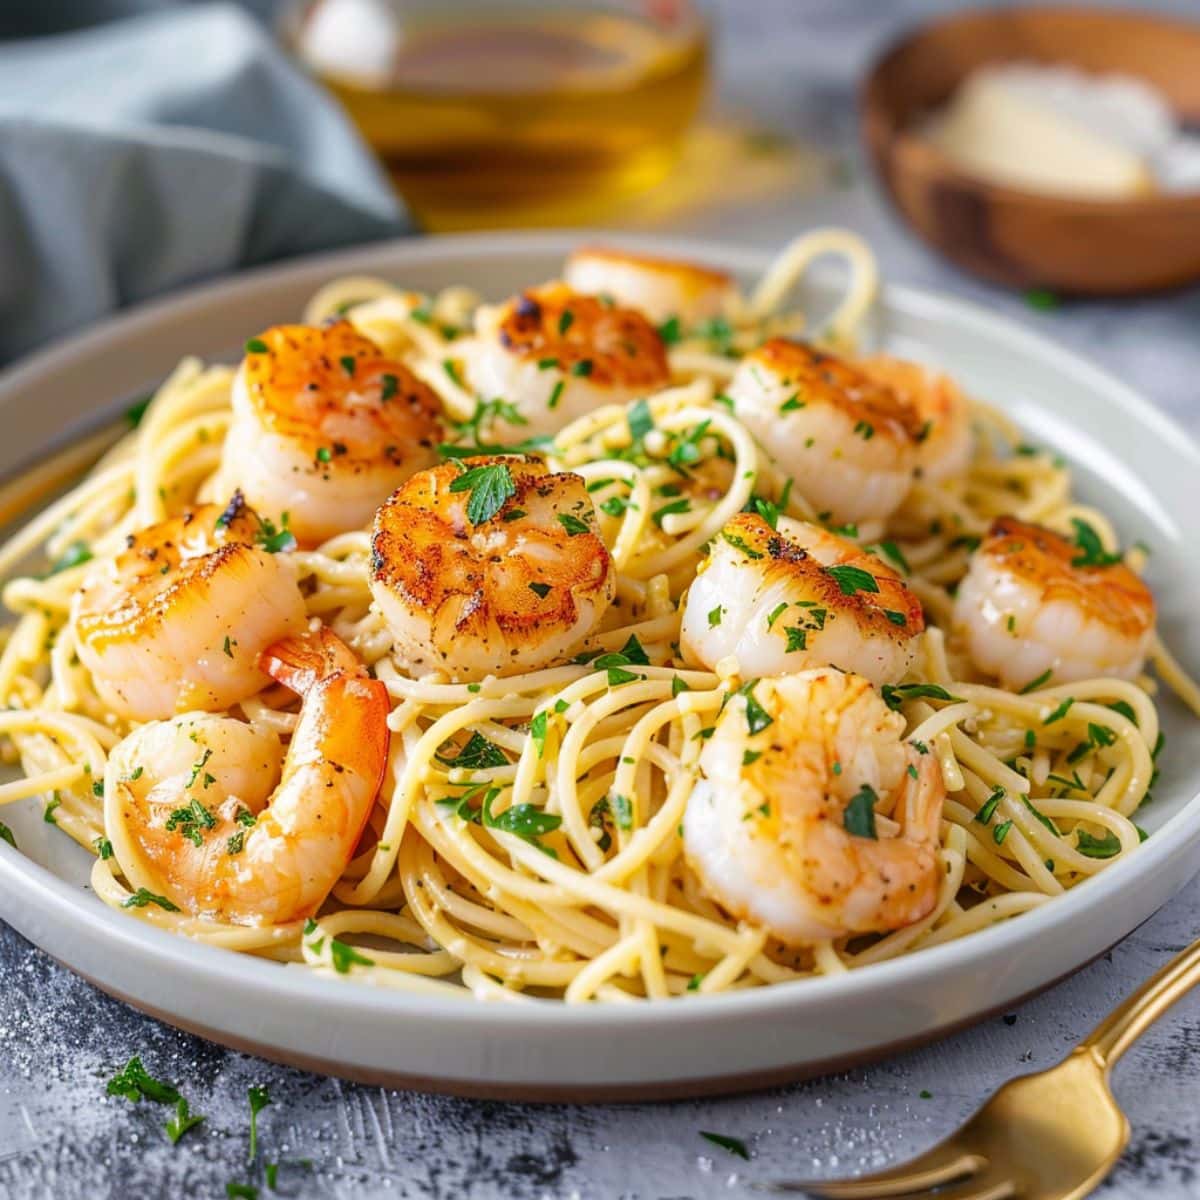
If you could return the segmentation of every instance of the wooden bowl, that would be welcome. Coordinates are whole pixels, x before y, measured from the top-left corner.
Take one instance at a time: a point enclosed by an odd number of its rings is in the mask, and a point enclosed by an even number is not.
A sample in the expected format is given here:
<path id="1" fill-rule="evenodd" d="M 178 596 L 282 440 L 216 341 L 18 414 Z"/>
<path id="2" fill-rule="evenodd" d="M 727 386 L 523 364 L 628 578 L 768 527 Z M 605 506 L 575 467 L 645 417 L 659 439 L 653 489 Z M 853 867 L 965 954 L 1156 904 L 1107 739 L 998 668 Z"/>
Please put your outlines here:
<path id="1" fill-rule="evenodd" d="M 1041 194 L 989 182 L 963 172 L 916 130 L 922 117 L 946 103 L 963 80 L 981 65 L 1013 60 L 1068 64 L 1095 73 L 1120 73 L 1145 79 L 1161 92 L 1184 123 L 1200 124 L 1200 26 L 1156 16 L 1094 9 L 1016 8 L 970 12 L 935 21 L 895 43 L 875 64 L 864 82 L 861 99 L 862 131 L 870 156 L 895 206 L 924 240 L 966 269 L 995 282 L 1021 288 L 1042 287 L 1075 294 L 1120 295 L 1174 287 L 1200 279 L 1200 192 L 1164 194 L 1128 200 L 1085 200 Z"/>

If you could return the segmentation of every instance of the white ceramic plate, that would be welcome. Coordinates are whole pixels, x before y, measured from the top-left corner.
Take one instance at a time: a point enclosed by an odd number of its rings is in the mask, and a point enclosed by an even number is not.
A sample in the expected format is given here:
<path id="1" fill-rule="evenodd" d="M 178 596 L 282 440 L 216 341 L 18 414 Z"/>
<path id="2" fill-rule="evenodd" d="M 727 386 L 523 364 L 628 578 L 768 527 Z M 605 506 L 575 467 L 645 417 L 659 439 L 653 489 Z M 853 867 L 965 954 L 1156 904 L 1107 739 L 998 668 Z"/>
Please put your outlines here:
<path id="1" fill-rule="evenodd" d="M 688 1095 L 759 1086 L 868 1059 L 981 1018 L 1075 970 L 1124 936 L 1179 890 L 1200 863 L 1200 726 L 1169 700 L 1163 704 L 1168 746 L 1154 800 L 1138 817 L 1153 834 L 1138 853 L 1051 904 L 964 940 L 850 974 L 740 993 L 624 1006 L 500 1005 L 422 997 L 333 980 L 186 941 L 108 909 L 87 890 L 89 856 L 40 819 L 41 806 L 30 800 L 5 811 L 22 853 L 0 842 L 0 915 L 32 941 L 103 989 L 166 1021 L 267 1057 L 372 1082 L 509 1098 L 567 1099 Z M 1124 539 L 1148 542 L 1164 634 L 1186 664 L 1200 665 L 1200 623 L 1192 617 L 1200 590 L 1200 453 L 1185 434 L 1122 384 L 1038 336 L 959 301 L 901 288 L 886 291 L 877 317 L 877 337 L 893 351 L 936 360 L 981 397 L 1007 410 L 1035 440 L 1056 447 L 1076 465 L 1079 490 L 1115 516 Z M 507 235 L 396 242 L 249 274 L 132 312 L 27 361 L 0 379 L 0 478 L 114 414 L 162 378 L 183 354 L 234 358 L 250 331 L 295 317 L 316 287 L 338 275 L 369 271 L 423 291 L 466 281 L 494 298 L 553 275 L 576 237 Z M 710 262 L 751 278 L 764 267 L 765 256 L 721 246 L 622 237 L 619 241 Z M 831 293 L 814 289 L 799 298 L 816 309 L 827 308 Z"/>

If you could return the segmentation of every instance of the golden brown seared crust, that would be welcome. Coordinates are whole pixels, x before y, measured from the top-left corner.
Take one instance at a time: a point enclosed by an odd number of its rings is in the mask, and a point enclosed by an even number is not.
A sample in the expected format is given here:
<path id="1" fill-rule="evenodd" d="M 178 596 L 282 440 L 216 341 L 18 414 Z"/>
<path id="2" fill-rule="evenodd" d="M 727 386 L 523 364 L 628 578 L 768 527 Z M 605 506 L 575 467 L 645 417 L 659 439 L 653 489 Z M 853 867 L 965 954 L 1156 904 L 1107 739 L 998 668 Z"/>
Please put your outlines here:
<path id="1" fill-rule="evenodd" d="M 1155 601 L 1147 585 L 1123 562 L 1091 565 L 1078 561 L 1082 555 L 1081 547 L 1059 534 L 1040 525 L 1024 522 L 1012 516 L 996 518 L 978 552 L 1021 579 L 1041 589 L 1043 601 L 1064 600 L 1076 605 L 1087 615 L 1128 636 L 1140 636 L 1153 626 L 1155 619 Z"/>
<path id="2" fill-rule="evenodd" d="M 541 462 L 513 456 L 479 456 L 419 472 L 398 489 L 377 512 L 373 528 L 371 566 L 373 579 L 396 593 L 411 609 L 422 611 L 432 619 L 449 600 L 460 602 L 455 627 L 461 633 L 483 634 L 492 625 L 516 637 L 546 625 L 573 625 L 578 616 L 577 597 L 606 590 L 610 560 L 606 546 L 594 529 L 595 514 L 581 477 L 569 472 L 552 472 Z M 491 519 L 473 525 L 466 514 L 470 491 L 451 492 L 450 485 L 466 470 L 494 465 L 507 466 L 515 490 Z M 588 526 L 587 532 L 572 532 L 554 516 L 542 519 L 549 507 Z M 524 544 L 532 553 L 509 553 Z"/>
<path id="3" fill-rule="evenodd" d="M 270 432 L 326 450 L 346 466 L 353 466 L 358 458 L 369 464 L 383 458 L 399 465 L 412 451 L 413 443 L 430 450 L 443 438 L 440 401 L 434 391 L 398 360 L 388 358 L 377 345 L 344 319 L 319 326 L 275 325 L 249 341 L 244 367 L 247 395 L 262 426 Z"/>
<path id="4" fill-rule="evenodd" d="M 125 549 L 115 559 L 115 572 L 128 585 L 121 590 L 119 604 L 90 612 L 87 592 L 104 584 L 93 576 L 85 579 L 80 589 L 81 602 L 76 620 L 77 635 L 97 649 L 116 641 L 131 641 L 156 630 L 180 604 L 195 604 L 197 595 L 217 573 L 240 561 L 246 563 L 263 552 L 254 547 L 261 522 L 238 491 L 226 506 L 211 504 L 189 507 L 178 515 L 127 536 Z M 97 570 L 109 570 L 110 564 L 97 564 Z"/>
<path id="5" fill-rule="evenodd" d="M 619 264 L 626 264 L 660 274 L 671 279 L 694 294 L 713 288 L 731 286 L 734 278 L 727 272 L 691 262 L 621 250 L 613 247 L 592 245 L 579 247 L 570 256 L 568 264 L 587 259 L 596 259 Z"/>
<path id="6" fill-rule="evenodd" d="M 629 308 L 606 304 L 596 297 L 578 294 L 562 283 L 551 283 L 525 291 L 504 304 L 497 334 L 504 348 L 523 360 L 554 360 L 558 370 L 578 374 L 601 386 L 664 387 L 670 380 L 665 346 L 655 327 L 640 313 Z"/>
<path id="7" fill-rule="evenodd" d="M 800 403 L 822 403 L 838 408 L 856 425 L 861 422 L 871 429 L 871 436 L 879 435 L 901 443 L 918 443 L 923 423 L 914 407 L 899 396 L 893 388 L 877 381 L 856 365 L 805 343 L 783 338 L 771 338 L 743 361 L 760 364 L 778 377 L 782 386 L 794 388 Z"/>
<path id="8" fill-rule="evenodd" d="M 739 513 L 723 529 L 722 536 L 725 541 L 748 556 L 760 555 L 765 579 L 795 579 L 814 601 L 840 615 L 851 615 L 874 635 L 903 644 L 925 629 L 922 604 L 896 571 L 863 549 L 849 565 L 867 571 L 876 581 L 878 593 L 862 589 L 847 590 L 839 583 L 836 569 L 832 571 L 796 542 L 774 529 L 759 514 Z M 888 612 L 899 614 L 905 620 L 887 617 Z"/>

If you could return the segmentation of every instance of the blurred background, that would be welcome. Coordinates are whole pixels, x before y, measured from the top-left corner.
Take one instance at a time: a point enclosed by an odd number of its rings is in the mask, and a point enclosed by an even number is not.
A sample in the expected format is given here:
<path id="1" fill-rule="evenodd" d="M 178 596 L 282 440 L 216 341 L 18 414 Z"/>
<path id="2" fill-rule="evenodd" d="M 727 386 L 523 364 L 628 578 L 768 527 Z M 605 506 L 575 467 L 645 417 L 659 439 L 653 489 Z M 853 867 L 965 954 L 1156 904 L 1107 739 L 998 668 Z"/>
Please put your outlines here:
<path id="1" fill-rule="evenodd" d="M 409 233 L 560 226 L 667 231 L 775 247 L 812 224 L 844 223 L 873 239 L 889 277 L 958 288 L 1000 304 L 1055 310 L 1070 296 L 1133 295 L 1180 287 L 1200 275 L 1200 156 L 1187 129 L 1200 119 L 1200 31 L 1180 22 L 1196 10 L 1192 0 L 1140 4 L 1133 25 L 1050 28 L 1032 4 L 999 5 L 1006 26 L 969 28 L 978 6 L 942 0 L 248 0 L 241 3 L 183 3 L 178 0 L 9 0 L 0 7 L 0 239 L 0 362 L 118 308 L 202 278 L 310 251 Z M 977 83 L 995 59 L 1042 67 L 1042 77 Z M 1019 172 L 1022 159 L 1063 165 L 1055 179 Z M 898 43 L 904 53 L 883 73 L 871 71 Z M 1008 285 L 1007 293 L 975 284 L 972 274 Z M 1090 84 L 1113 77 L 1119 86 L 1102 93 Z M 1106 9 L 1073 5 L 1083 19 Z M 943 254 L 970 273 L 947 272 Z"/>

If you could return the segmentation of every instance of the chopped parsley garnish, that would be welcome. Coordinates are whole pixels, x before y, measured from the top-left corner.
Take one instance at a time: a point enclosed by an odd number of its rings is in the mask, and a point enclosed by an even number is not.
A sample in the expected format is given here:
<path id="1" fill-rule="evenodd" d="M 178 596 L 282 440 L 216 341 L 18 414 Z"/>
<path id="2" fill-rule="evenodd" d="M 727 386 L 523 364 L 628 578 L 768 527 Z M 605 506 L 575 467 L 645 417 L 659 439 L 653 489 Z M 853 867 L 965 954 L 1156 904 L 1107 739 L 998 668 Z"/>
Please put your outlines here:
<path id="1" fill-rule="evenodd" d="M 801 401 L 798 394 L 793 394 L 779 406 L 779 412 L 782 414 L 802 409 L 806 406 L 804 401 Z"/>
<path id="2" fill-rule="evenodd" d="M 998 805 L 1006 793 L 1004 787 L 997 787 L 982 805 L 975 815 L 974 820 L 985 825 L 990 823 Z"/>
<path id="3" fill-rule="evenodd" d="M 699 1131 L 701 1137 L 731 1154 L 748 1161 L 750 1157 L 748 1150 L 744 1142 L 738 1138 L 707 1131 Z"/>
<path id="4" fill-rule="evenodd" d="M 1043 725 L 1049 725 L 1065 717 L 1075 702 L 1074 697 L 1067 697 L 1043 720 Z"/>
<path id="5" fill-rule="evenodd" d="M 591 375 L 593 370 L 593 360 L 585 359 L 577 362 L 571 367 L 571 375 L 579 377 L 587 377 Z"/>
<path id="6" fill-rule="evenodd" d="M 690 686 L 679 676 L 677 675 L 672 678 L 672 698 L 677 698 L 680 694 L 691 690 Z"/>
<path id="7" fill-rule="evenodd" d="M 169 831 L 177 831 L 197 847 L 203 846 L 205 831 L 215 828 L 217 824 L 216 818 L 209 809 L 194 797 L 187 806 L 173 810 L 168 817 L 165 828 Z"/>
<path id="8" fill-rule="evenodd" d="M 827 574 L 833 578 L 844 595 L 851 596 L 860 591 L 868 593 L 878 593 L 880 589 L 875 577 L 861 568 L 846 564 L 842 564 L 824 568 Z"/>
<path id="9" fill-rule="evenodd" d="M 105 1092 L 111 1096 L 121 1096 L 136 1104 L 143 1099 L 158 1103 L 175 1104 L 180 1098 L 180 1094 L 174 1086 L 164 1081 L 156 1079 L 147 1072 L 139 1056 L 135 1055 L 127 1062 L 124 1068 L 108 1081 Z"/>
<path id="10" fill-rule="evenodd" d="M 548 725 L 548 713 L 544 709 L 534 714 L 530 724 L 530 736 L 536 746 L 538 758 L 543 757 Z"/>
<path id="11" fill-rule="evenodd" d="M 252 1085 L 247 1092 L 250 1112 L 249 1133 L 249 1162 L 253 1164 L 257 1155 L 257 1121 L 258 1113 L 272 1102 L 267 1087 L 260 1085 Z"/>
<path id="12" fill-rule="evenodd" d="M 1125 701 L 1121 700 L 1111 702 L 1106 706 L 1125 717 L 1137 727 L 1138 722 L 1136 713 L 1132 706 Z"/>
<path id="13" fill-rule="evenodd" d="M 632 634 L 622 648 L 620 652 L 627 662 L 639 665 L 649 665 L 649 658 L 637 637 Z"/>
<path id="14" fill-rule="evenodd" d="M 1048 669 L 1019 689 L 1019 694 L 1027 694 L 1039 689 L 1050 680 L 1052 673 L 1052 669 Z"/>
<path id="15" fill-rule="evenodd" d="M 1083 831 L 1078 831 L 1076 849 L 1085 856 L 1098 859 L 1106 859 L 1114 856 L 1121 851 L 1121 843 L 1116 834 L 1111 831 L 1106 830 L 1103 837 L 1098 838 Z"/>
<path id="16" fill-rule="evenodd" d="M 724 611 L 723 606 L 718 605 L 707 613 L 707 619 L 709 628 L 713 628 L 718 627 L 721 623 Z"/>
<path id="17" fill-rule="evenodd" d="M 397 394 L 399 387 L 397 376 L 391 373 L 386 373 L 381 376 L 381 391 L 380 398 L 381 402 L 387 402 Z"/>
<path id="18" fill-rule="evenodd" d="M 565 387 L 564 381 L 560 379 L 555 383 L 547 401 L 547 407 L 552 410 L 556 409 L 559 403 Z"/>
<path id="19" fill-rule="evenodd" d="M 631 830 L 633 826 L 633 805 L 630 798 L 618 793 L 612 793 L 611 798 L 611 808 L 618 826 L 623 831 Z"/>
<path id="20" fill-rule="evenodd" d="M 590 532 L 589 526 L 582 520 L 570 513 L 559 513 L 556 518 L 569 536 L 573 537 Z"/>
<path id="21" fill-rule="evenodd" d="M 450 483 L 450 492 L 470 492 L 466 507 L 467 518 L 475 526 L 494 518 L 509 498 L 515 494 L 516 489 L 509 466 L 500 462 L 468 469 Z"/>
<path id="22" fill-rule="evenodd" d="M 727 320 L 719 316 L 699 323 L 693 330 L 694 335 L 710 342 L 712 349 L 719 354 L 728 354 L 732 348 L 731 344 L 734 334 L 733 328 Z"/>
<path id="23" fill-rule="evenodd" d="M 7 842 L 15 851 L 17 848 L 16 841 L 11 829 L 8 825 L 0 821 L 0 840 Z"/>
<path id="24" fill-rule="evenodd" d="M 635 443 L 640 443 L 648 433 L 654 429 L 654 421 L 648 403 L 645 399 L 640 399 L 629 408 L 627 415 L 627 421 L 631 437 Z"/>
<path id="25" fill-rule="evenodd" d="M 534 581 L 528 584 L 528 588 L 532 591 L 540 598 L 544 599 L 552 589 L 551 585 Z"/>
<path id="26" fill-rule="evenodd" d="M 132 428 L 138 428 L 147 410 L 154 398 L 154 393 L 147 393 L 128 407 L 125 413 L 126 419 Z"/>
<path id="27" fill-rule="evenodd" d="M 356 371 L 357 361 L 355 357 L 351 355 L 346 355 L 339 359 L 340 364 L 347 375 L 353 377 Z"/>
<path id="28" fill-rule="evenodd" d="M 143 887 L 139 887 L 136 892 L 127 898 L 122 904 L 122 908 L 140 908 L 145 907 L 149 904 L 154 904 L 168 912 L 179 912 L 179 907 L 165 897 L 153 893 Z"/>
<path id="29" fill-rule="evenodd" d="M 316 461 L 326 464 L 330 462 L 332 457 L 332 452 L 330 448 L 326 447 L 319 447 L 316 451 L 315 455 Z"/>
<path id="30" fill-rule="evenodd" d="M 1122 561 L 1122 555 L 1105 551 L 1099 535 L 1089 523 L 1079 518 L 1071 518 L 1076 531 L 1075 544 L 1081 551 L 1071 561 L 1071 566 L 1093 566 L 1100 567 L 1113 565 Z"/>
<path id="31" fill-rule="evenodd" d="M 244 847 L 245 831 L 239 831 L 227 839 L 226 848 L 227 854 L 231 856 L 237 855 L 243 851 Z"/>
<path id="32" fill-rule="evenodd" d="M 268 347 L 265 341 L 256 337 L 248 339 L 245 343 L 245 349 L 246 353 L 264 353 L 268 351 Z"/>
<path id="33" fill-rule="evenodd" d="M 110 840 L 102 836 L 98 836 L 92 843 L 97 855 L 100 859 L 105 861 L 113 857 L 113 848 Z"/>
<path id="34" fill-rule="evenodd" d="M 872 839 L 877 839 L 875 816 L 875 807 L 878 797 L 869 784 L 864 783 L 860 789 L 848 802 L 843 815 L 843 824 L 847 832 L 854 836 Z"/>
<path id="35" fill-rule="evenodd" d="M 346 943 L 342 942 L 335 938 L 331 938 L 329 944 L 331 959 L 336 972 L 343 974 L 348 973 L 352 965 L 373 966 L 374 961 Z"/>
<path id="36" fill-rule="evenodd" d="M 437 761 L 448 767 L 476 770 L 507 766 L 510 762 L 500 747 L 476 731 L 472 733 L 466 744 L 453 759 L 439 754 L 433 755 Z"/>
<path id="37" fill-rule="evenodd" d="M 1003 822 L 994 827 L 992 832 L 994 841 L 997 846 L 1002 845 L 1011 829 L 1014 822 L 1010 819 Z"/>
<path id="38" fill-rule="evenodd" d="M 252 1185 L 230 1181 L 226 1183 L 226 1194 L 227 1200 L 258 1200 L 259 1190 Z"/>
<path id="39" fill-rule="evenodd" d="M 887 706 L 895 712 L 905 700 L 917 698 L 934 699 L 951 702 L 958 702 L 959 698 L 954 696 L 940 685 L 915 683 L 914 684 L 884 685 L 882 689 L 882 697 Z"/>
<path id="40" fill-rule="evenodd" d="M 753 689 L 758 680 L 751 680 L 741 686 L 735 694 L 742 696 L 745 702 L 747 724 L 750 734 L 754 735 L 765 729 L 773 723 L 773 719 L 766 711 L 754 696 Z"/>
<path id="41" fill-rule="evenodd" d="M 786 638 L 786 653 L 807 650 L 807 630 L 799 627 L 785 627 L 784 631 Z"/>
<path id="42" fill-rule="evenodd" d="M 903 553 L 896 542 L 890 539 L 878 542 L 877 549 L 890 559 L 906 574 L 911 574 L 911 568 Z"/>
<path id="43" fill-rule="evenodd" d="M 751 765 L 763 756 L 761 751 L 757 751 L 745 750 L 743 753 L 742 766 L 746 767 Z"/>
<path id="44" fill-rule="evenodd" d="M 869 422 L 865 420 L 859 420 L 852 431 L 862 437 L 865 441 L 869 441 L 874 435 L 875 431 L 874 426 Z"/>
<path id="45" fill-rule="evenodd" d="M 1055 292 L 1043 288 L 1036 288 L 1028 290 L 1023 297 L 1030 308 L 1040 311 L 1051 311 L 1060 307 L 1061 300 Z"/>
<path id="46" fill-rule="evenodd" d="M 599 832 L 596 841 L 597 847 L 606 853 L 611 847 L 612 839 L 607 826 L 607 816 L 611 814 L 611 808 L 607 798 L 602 796 L 592 807 L 589 813 L 588 820 L 588 827 Z"/>
<path id="47" fill-rule="evenodd" d="M 558 325 L 558 331 L 559 335 L 565 335 L 573 323 L 575 318 L 573 313 L 568 309 L 564 309 L 559 318 Z"/>
<path id="48" fill-rule="evenodd" d="M 739 535 L 730 533 L 722 530 L 721 536 L 726 542 L 743 553 L 748 559 L 756 560 L 764 558 L 763 553 L 753 548 Z"/>
<path id="49" fill-rule="evenodd" d="M 882 610 L 884 615 L 889 622 L 899 627 L 907 627 L 907 618 L 905 614 L 894 610 Z"/>
<path id="50" fill-rule="evenodd" d="M 678 316 L 671 316 L 658 327 L 659 336 L 666 345 L 673 345 L 679 342 L 683 336 Z"/>
<path id="51" fill-rule="evenodd" d="M 599 506 L 602 511 L 611 517 L 618 518 L 624 515 L 629 506 L 629 502 L 625 497 L 619 496 L 612 496 L 603 501 Z"/>
<path id="52" fill-rule="evenodd" d="M 43 811 L 43 821 L 48 824 L 57 825 L 57 819 L 54 814 L 57 809 L 61 806 L 61 798 L 55 793 L 52 799 L 47 803 Z"/>
<path id="53" fill-rule="evenodd" d="M 188 1101 L 181 1096 L 176 1103 L 176 1116 L 164 1124 L 164 1128 L 172 1144 L 177 1144 L 182 1137 L 191 1129 L 205 1120 L 203 1115 L 190 1113 Z"/>
<path id="54" fill-rule="evenodd" d="M 283 512 L 278 527 L 270 519 L 259 516 L 257 529 L 254 536 L 255 543 L 270 553 L 289 552 L 297 548 L 297 540 L 289 528 L 289 513 Z"/>
<path id="55" fill-rule="evenodd" d="M 664 518 L 670 515 L 687 512 L 691 509 L 690 501 L 685 497 L 671 501 L 667 504 L 659 508 L 652 513 L 652 520 L 658 527 L 662 528 Z"/>
<path id="56" fill-rule="evenodd" d="M 449 379 L 459 388 L 466 388 L 462 379 L 457 365 L 453 359 L 447 359 L 442 362 L 443 370 Z"/>
<path id="57" fill-rule="evenodd" d="M 86 541 L 76 539 L 66 547 L 63 553 L 49 568 L 46 576 L 51 576 L 90 561 L 94 557 Z"/>

